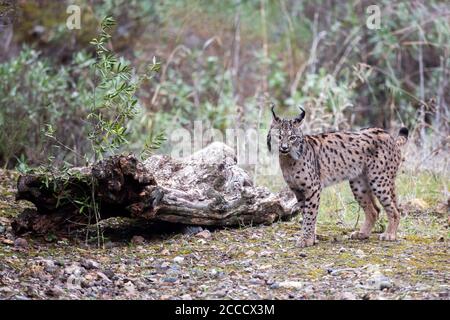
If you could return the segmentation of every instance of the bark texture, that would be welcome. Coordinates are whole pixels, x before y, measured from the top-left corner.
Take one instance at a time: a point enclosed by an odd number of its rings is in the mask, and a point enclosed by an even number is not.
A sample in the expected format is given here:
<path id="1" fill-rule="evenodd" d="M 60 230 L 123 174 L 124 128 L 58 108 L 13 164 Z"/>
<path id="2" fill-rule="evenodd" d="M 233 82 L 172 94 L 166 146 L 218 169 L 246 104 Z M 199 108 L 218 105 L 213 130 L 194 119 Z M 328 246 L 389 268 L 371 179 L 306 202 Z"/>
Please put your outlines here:
<path id="1" fill-rule="evenodd" d="M 264 187 L 254 186 L 248 174 L 236 164 L 236 158 L 232 149 L 224 144 L 215 142 L 191 156 L 178 160 L 165 155 L 155 155 L 141 163 L 134 155 L 116 156 L 95 163 L 92 167 L 77 168 L 62 176 L 49 176 L 31 174 L 20 176 L 18 182 L 17 200 L 29 200 L 35 205 L 36 209 L 27 209 L 14 220 L 13 227 L 18 234 L 28 231 L 44 233 L 52 229 L 70 229 L 115 216 L 119 216 L 190 225 L 217 226 L 236 226 L 262 224 L 270 224 L 280 219 L 286 220 L 293 216 L 292 206 L 296 203 L 291 192 L 274 194 Z M 98 205 L 97 216 L 93 215 L 93 202 Z"/>

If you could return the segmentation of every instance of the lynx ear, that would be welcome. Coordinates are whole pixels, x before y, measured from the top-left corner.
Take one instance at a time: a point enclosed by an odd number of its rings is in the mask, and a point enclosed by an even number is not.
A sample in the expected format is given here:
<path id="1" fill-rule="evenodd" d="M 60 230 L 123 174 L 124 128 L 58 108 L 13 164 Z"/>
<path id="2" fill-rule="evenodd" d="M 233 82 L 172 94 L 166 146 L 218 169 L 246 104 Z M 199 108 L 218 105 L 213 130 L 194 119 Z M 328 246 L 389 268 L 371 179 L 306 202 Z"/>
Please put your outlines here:
<path id="1" fill-rule="evenodd" d="M 300 111 L 301 111 L 300 115 L 298 115 L 295 119 L 294 117 L 294 122 L 298 124 L 302 122 L 304 118 L 306 113 L 304 109 L 300 106 L 299 107 Z"/>
<path id="2" fill-rule="evenodd" d="M 274 110 L 275 106 L 272 102 L 271 104 L 271 110 L 273 117 L 273 119 L 277 122 L 281 121 L 280 120 L 280 118 L 276 115 Z"/>

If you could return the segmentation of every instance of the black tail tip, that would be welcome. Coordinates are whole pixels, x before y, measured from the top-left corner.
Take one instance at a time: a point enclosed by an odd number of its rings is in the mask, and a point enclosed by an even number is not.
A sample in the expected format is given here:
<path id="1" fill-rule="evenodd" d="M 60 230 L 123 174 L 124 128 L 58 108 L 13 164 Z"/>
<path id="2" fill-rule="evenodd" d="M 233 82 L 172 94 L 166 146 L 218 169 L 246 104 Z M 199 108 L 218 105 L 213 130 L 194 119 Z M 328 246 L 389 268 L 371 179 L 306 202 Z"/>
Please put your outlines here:
<path id="1" fill-rule="evenodd" d="M 399 132 L 399 135 L 403 136 L 408 137 L 409 131 L 406 127 L 402 127 Z"/>

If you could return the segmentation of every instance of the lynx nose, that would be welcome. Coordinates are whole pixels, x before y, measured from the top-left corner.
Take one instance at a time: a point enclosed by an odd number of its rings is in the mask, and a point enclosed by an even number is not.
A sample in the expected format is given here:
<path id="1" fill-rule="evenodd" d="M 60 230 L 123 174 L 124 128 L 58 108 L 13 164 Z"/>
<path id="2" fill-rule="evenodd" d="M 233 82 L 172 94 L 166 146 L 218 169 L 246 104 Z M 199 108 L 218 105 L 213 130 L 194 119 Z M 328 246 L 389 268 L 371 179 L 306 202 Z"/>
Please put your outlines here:
<path id="1" fill-rule="evenodd" d="M 279 149 L 280 149 L 280 152 L 285 153 L 289 152 L 288 151 L 288 146 L 286 145 L 281 145 Z"/>

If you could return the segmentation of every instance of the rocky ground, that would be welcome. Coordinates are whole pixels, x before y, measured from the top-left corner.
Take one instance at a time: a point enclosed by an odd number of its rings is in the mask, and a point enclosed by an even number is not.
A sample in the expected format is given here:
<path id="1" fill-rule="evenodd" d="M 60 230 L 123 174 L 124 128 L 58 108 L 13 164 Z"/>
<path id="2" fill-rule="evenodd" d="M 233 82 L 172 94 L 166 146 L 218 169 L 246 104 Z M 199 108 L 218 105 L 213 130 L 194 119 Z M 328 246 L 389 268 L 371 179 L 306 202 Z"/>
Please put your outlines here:
<path id="1" fill-rule="evenodd" d="M 321 241 L 317 246 L 302 249 L 295 246 L 299 231 L 299 221 L 280 222 L 270 226 L 244 227 L 237 229 L 208 230 L 194 227 L 171 230 L 159 226 L 139 227 L 128 221 L 117 220 L 106 222 L 103 229 L 103 246 L 98 248 L 96 239 L 85 240 L 82 235 L 69 239 L 50 234 L 44 237 L 28 235 L 17 237 L 12 234 L 10 224 L 13 217 L 30 203 L 14 203 L 14 173 L 2 171 L 0 177 L 0 298 L 5 299 L 273 299 L 450 299 L 450 270 L 448 208 L 443 201 L 430 201 L 430 197 L 434 199 L 442 198 L 438 186 L 431 190 L 434 194 L 402 203 L 409 213 L 402 221 L 399 242 L 379 242 L 375 233 L 368 241 L 349 240 L 348 235 L 353 230 L 357 211 L 349 209 L 330 215 L 333 190 L 322 204 L 318 231 Z M 349 206 L 350 201 L 344 191 L 342 201 Z M 406 193 L 410 188 L 404 187 Z"/>

